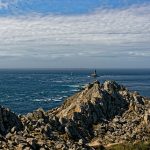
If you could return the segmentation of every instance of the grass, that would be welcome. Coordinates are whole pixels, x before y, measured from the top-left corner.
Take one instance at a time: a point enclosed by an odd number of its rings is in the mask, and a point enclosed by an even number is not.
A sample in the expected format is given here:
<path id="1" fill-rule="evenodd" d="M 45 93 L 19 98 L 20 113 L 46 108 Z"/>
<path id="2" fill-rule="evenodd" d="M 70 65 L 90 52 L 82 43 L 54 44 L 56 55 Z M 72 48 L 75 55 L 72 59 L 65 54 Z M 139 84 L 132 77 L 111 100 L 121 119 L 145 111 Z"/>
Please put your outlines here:
<path id="1" fill-rule="evenodd" d="M 148 142 L 142 142 L 135 144 L 121 144 L 113 146 L 105 150 L 150 150 L 150 141 Z"/>

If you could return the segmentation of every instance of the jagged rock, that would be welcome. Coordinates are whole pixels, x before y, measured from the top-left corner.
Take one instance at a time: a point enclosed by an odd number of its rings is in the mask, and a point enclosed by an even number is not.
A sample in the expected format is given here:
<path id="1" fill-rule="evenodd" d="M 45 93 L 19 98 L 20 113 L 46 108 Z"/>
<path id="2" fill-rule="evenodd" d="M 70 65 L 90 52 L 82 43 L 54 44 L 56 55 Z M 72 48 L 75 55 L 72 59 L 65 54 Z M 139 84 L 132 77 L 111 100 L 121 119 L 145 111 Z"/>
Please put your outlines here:
<path id="1" fill-rule="evenodd" d="M 143 141 L 148 141 L 150 138 L 150 102 L 144 97 L 140 96 L 140 94 L 136 92 L 131 92 L 125 87 L 116 83 L 115 81 L 107 81 L 102 84 L 98 81 L 87 85 L 83 90 L 68 98 L 61 106 L 44 113 L 44 109 L 39 109 L 33 112 L 26 115 L 17 116 L 9 110 L 0 106 L 0 134 L 2 134 L 0 137 L 0 148 L 5 150 L 6 149 L 14 150 L 16 149 L 20 150 L 24 149 L 28 150 L 33 149 L 47 150 L 49 149 L 53 150 L 57 149 L 68 150 L 66 149 L 79 150 L 81 149 L 86 150 L 91 150 L 94 148 L 103 149 L 103 146 L 113 145 L 115 143 Z"/>
<path id="2" fill-rule="evenodd" d="M 12 112 L 7 108 L 5 108 L 1 106 L 0 107 L 0 134 L 5 135 L 3 134 L 7 134 L 14 126 L 16 130 L 18 130 L 22 129 L 22 124 L 20 120 L 17 115 Z"/>
<path id="3" fill-rule="evenodd" d="M 70 137 L 74 139 L 80 138 L 80 134 L 78 132 L 76 128 L 73 124 L 69 124 L 65 127 L 65 131 L 68 135 Z"/>
<path id="4" fill-rule="evenodd" d="M 16 131 L 16 127 L 13 127 L 10 132 L 13 133 Z"/>
<path id="5" fill-rule="evenodd" d="M 146 124 L 150 124 L 150 115 L 147 111 L 146 114 L 144 116 L 144 121 Z"/>
<path id="6" fill-rule="evenodd" d="M 51 133 L 51 128 L 48 124 L 44 127 L 44 131 L 47 136 L 49 136 Z"/>
<path id="7" fill-rule="evenodd" d="M 83 139 L 79 139 L 78 143 L 79 145 L 83 145 L 84 141 L 83 143 Z"/>
<path id="8" fill-rule="evenodd" d="M 113 92 L 119 90 L 120 90 L 121 86 L 119 85 L 114 81 L 104 81 L 106 82 L 102 85 L 104 86 L 104 90 L 105 90 L 109 92 Z"/>
<path id="9" fill-rule="evenodd" d="M 33 138 L 28 138 L 26 139 L 27 143 L 31 144 L 29 145 L 34 149 L 36 149 L 40 146 L 37 144 L 37 140 Z"/>
<path id="10" fill-rule="evenodd" d="M 13 134 L 9 133 L 8 134 L 7 133 L 5 137 L 7 138 L 5 139 L 10 139 L 12 135 Z"/>
<path id="11" fill-rule="evenodd" d="M 109 142 L 108 135 L 112 133 L 115 137 L 114 141 L 119 141 L 118 137 L 126 133 L 127 131 L 128 135 L 125 135 L 133 140 L 137 138 L 134 133 L 128 133 L 128 129 L 133 130 L 136 126 L 141 125 L 142 114 L 145 112 L 145 108 L 144 104 L 146 100 L 136 92 L 133 93 L 129 91 L 124 87 L 119 85 L 114 81 L 106 81 L 105 83 L 100 85 L 99 81 L 92 84 L 89 84 L 84 90 L 67 99 L 62 106 L 61 106 L 56 110 L 54 112 L 58 118 L 66 118 L 73 121 L 76 127 L 76 134 L 78 130 L 79 134 L 80 133 L 80 137 L 85 136 L 90 140 L 92 134 L 97 136 L 101 136 L 107 138 L 103 141 Z M 102 126 L 99 130 L 92 127 L 92 126 L 96 124 L 104 124 L 109 127 Z M 122 125 L 124 125 L 125 129 L 122 128 Z M 135 116 L 137 112 L 138 116 Z M 110 124 L 113 123 L 113 126 Z M 75 137 L 79 138 L 79 136 Z"/>

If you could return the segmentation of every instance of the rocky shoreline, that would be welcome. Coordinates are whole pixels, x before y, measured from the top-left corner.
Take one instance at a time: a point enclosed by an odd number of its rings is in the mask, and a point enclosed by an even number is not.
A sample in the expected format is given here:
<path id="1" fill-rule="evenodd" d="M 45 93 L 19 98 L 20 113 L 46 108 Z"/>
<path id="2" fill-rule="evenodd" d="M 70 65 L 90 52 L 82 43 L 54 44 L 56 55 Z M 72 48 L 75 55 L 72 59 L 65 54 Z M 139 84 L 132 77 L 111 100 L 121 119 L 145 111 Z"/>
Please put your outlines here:
<path id="1" fill-rule="evenodd" d="M 21 115 L 17 116 L 15 113 L 11 112 L 8 108 L 0 107 L 0 149 L 17 150 L 83 150 L 106 149 L 110 149 L 111 146 L 123 143 L 131 143 L 135 144 L 142 141 L 147 143 L 150 139 L 150 101 L 136 92 L 131 92 L 125 87 L 116 83 L 115 81 L 106 81 L 102 84 L 97 81 L 87 85 L 83 90 L 68 98 L 61 106 L 46 112 L 42 109 L 39 109 L 33 112 L 26 115 Z"/>

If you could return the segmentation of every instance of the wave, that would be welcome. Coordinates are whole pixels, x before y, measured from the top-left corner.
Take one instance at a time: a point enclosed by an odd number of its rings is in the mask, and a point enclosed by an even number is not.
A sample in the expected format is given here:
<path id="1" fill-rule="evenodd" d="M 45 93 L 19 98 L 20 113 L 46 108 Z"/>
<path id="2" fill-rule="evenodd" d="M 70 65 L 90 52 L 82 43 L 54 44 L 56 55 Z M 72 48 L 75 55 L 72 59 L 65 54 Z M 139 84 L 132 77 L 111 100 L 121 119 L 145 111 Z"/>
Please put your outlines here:
<path id="1" fill-rule="evenodd" d="M 61 93 L 68 93 L 68 91 L 61 91 Z"/>
<path id="2" fill-rule="evenodd" d="M 73 89 L 69 91 L 76 92 L 81 91 L 78 89 Z"/>
<path id="3" fill-rule="evenodd" d="M 52 101 L 59 102 L 63 100 L 60 99 L 52 99 Z"/>
<path id="4" fill-rule="evenodd" d="M 47 98 L 35 99 L 31 101 L 36 102 L 50 102 L 55 101 L 53 102 L 58 102 L 64 100 L 62 99 L 69 96 L 61 96 L 61 97 Z"/>
<path id="5" fill-rule="evenodd" d="M 58 97 L 59 100 L 63 98 L 64 97 Z"/>
<path id="6" fill-rule="evenodd" d="M 64 95 L 66 96 L 63 96 L 63 98 L 67 98 L 69 96 Z"/>
<path id="7" fill-rule="evenodd" d="M 49 102 L 53 100 L 50 98 L 46 99 L 37 99 L 31 100 L 34 102 Z"/>
<path id="8" fill-rule="evenodd" d="M 65 81 L 61 81 L 57 80 L 59 81 L 52 81 L 50 82 L 59 83 L 63 83 Z"/>
<path id="9" fill-rule="evenodd" d="M 75 88 L 79 88 L 81 86 L 79 85 L 67 85 L 68 87 Z"/>

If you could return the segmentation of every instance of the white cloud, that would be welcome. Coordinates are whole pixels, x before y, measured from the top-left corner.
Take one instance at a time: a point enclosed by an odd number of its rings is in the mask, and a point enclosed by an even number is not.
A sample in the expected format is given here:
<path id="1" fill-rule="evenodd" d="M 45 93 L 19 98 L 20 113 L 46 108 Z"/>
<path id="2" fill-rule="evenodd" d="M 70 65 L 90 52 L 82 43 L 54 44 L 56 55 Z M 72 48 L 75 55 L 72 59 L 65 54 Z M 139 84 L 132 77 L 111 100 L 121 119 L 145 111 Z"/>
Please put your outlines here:
<path id="1" fill-rule="evenodd" d="M 119 56 L 123 55 L 127 57 L 132 55 L 137 56 L 147 56 L 148 52 L 150 49 L 150 5 L 143 5 L 141 6 L 133 6 L 127 9 L 122 9 L 98 10 L 91 14 L 81 15 L 71 16 L 73 15 L 67 16 L 55 15 L 41 16 L 37 14 L 19 17 L 0 17 L 0 57 L 4 56 L 23 57 L 35 57 L 41 59 L 47 58 L 50 59 L 55 59 L 65 57 L 76 57 L 80 56 L 85 57 L 95 56 L 104 57 L 112 57 Z"/>
<path id="2" fill-rule="evenodd" d="M 128 56 L 135 57 L 150 57 L 150 50 L 148 51 L 141 52 L 143 51 L 139 52 L 140 51 L 132 51 L 128 53 L 130 55 Z"/>

